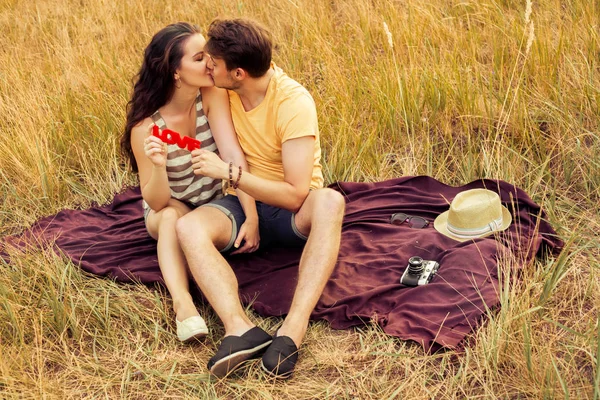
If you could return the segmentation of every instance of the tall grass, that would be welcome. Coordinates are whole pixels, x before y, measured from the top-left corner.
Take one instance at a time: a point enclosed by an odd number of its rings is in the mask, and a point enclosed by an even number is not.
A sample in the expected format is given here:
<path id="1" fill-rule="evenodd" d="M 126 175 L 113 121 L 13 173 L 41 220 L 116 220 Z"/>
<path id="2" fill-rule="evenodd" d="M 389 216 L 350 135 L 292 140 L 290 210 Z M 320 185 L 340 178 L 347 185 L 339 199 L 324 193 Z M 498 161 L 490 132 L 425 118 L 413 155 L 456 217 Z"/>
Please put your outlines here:
<path id="1" fill-rule="evenodd" d="M 361 398 L 600 398 L 599 286 L 600 252 L 598 205 L 600 196 L 600 5 L 597 1 L 509 0 L 403 2 L 349 0 L 147 1 L 130 2 L 55 0 L 38 1 L 0 0 L 0 235 L 18 232 L 39 218 L 65 208 L 106 202 L 123 187 L 137 182 L 124 168 L 116 151 L 132 80 L 151 35 L 168 23 L 183 20 L 206 26 L 216 15 L 247 16 L 263 21 L 273 32 L 277 45 L 275 61 L 310 90 L 318 105 L 327 183 L 339 180 L 372 181 L 405 175 L 427 174 L 455 186 L 483 177 L 504 179 L 524 189 L 544 207 L 552 224 L 569 244 L 569 251 L 559 258 L 535 261 L 516 274 L 514 259 L 501 260 L 500 310 L 488 310 L 486 322 L 464 342 L 464 350 L 428 355 L 417 346 L 388 337 L 376 326 L 337 332 L 320 323 L 311 324 L 295 378 L 283 383 L 272 382 L 254 365 L 237 378 L 224 381 L 209 380 L 205 365 L 223 329 L 210 308 L 199 304 L 214 330 L 208 341 L 187 347 L 176 342 L 169 297 L 162 291 L 138 285 L 120 285 L 83 274 L 78 267 L 47 251 L 15 252 L 11 265 L 0 264 L 0 398 Z M 271 329 L 280 321 L 251 315 L 259 325 Z"/>

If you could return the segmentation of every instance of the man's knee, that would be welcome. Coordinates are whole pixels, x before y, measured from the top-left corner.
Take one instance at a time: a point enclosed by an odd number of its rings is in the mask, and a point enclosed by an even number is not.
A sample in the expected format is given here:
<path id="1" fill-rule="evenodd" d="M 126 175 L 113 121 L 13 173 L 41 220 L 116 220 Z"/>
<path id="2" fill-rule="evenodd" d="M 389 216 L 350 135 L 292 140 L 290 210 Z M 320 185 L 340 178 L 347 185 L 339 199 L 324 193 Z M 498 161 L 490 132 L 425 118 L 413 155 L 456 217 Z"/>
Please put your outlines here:
<path id="1" fill-rule="evenodd" d="M 332 189 L 326 188 L 310 191 L 309 196 L 295 217 L 295 223 L 298 230 L 303 234 L 307 236 L 315 224 L 324 224 L 330 226 L 341 225 L 343 219 L 345 207 L 345 199 L 340 193 Z"/>
<path id="2" fill-rule="evenodd" d="M 344 197 L 338 192 L 328 188 L 312 191 L 310 196 L 314 196 L 311 202 L 312 210 L 307 214 L 303 214 L 307 216 L 310 215 L 311 225 L 319 221 L 328 221 L 328 223 L 340 223 L 343 218 L 345 203 Z"/>
<path id="3" fill-rule="evenodd" d="M 203 226 L 201 222 L 202 218 L 195 212 L 191 212 L 177 219 L 175 227 L 177 236 L 180 241 L 185 241 L 192 240 L 198 241 L 206 238 L 207 236 L 205 231 L 199 227 Z"/>
<path id="4" fill-rule="evenodd" d="M 215 208 L 209 207 L 201 207 L 179 218 L 176 224 L 176 231 L 178 239 L 182 245 L 188 243 L 198 245 L 212 244 L 219 248 L 223 247 L 230 241 L 232 227 L 231 222 L 225 214 Z"/>
<path id="5" fill-rule="evenodd" d="M 328 188 L 318 190 L 318 191 L 314 193 L 318 195 L 315 199 L 315 204 L 316 208 L 322 211 L 333 214 L 343 214 L 345 207 L 345 201 L 343 195 L 336 191 Z"/>
<path id="6" fill-rule="evenodd" d="M 343 214 L 345 210 L 345 206 L 346 204 L 344 196 L 340 193 L 332 189 L 327 188 L 328 198 L 329 196 L 328 201 L 330 202 L 332 209 L 339 213 L 343 215 Z"/>

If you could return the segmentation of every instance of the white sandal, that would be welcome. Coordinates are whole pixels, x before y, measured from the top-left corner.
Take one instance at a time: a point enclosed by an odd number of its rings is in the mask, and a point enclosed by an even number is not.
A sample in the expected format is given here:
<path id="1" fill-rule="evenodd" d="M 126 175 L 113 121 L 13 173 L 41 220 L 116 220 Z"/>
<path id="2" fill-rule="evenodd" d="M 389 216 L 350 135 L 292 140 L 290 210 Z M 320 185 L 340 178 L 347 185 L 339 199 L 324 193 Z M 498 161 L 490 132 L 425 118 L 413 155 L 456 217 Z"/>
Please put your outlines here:
<path id="1" fill-rule="evenodd" d="M 208 329 L 204 320 L 201 316 L 194 316 L 188 318 L 181 322 L 176 319 L 177 331 L 177 336 L 180 341 L 185 342 L 191 341 L 191 340 L 204 338 L 208 333 Z"/>

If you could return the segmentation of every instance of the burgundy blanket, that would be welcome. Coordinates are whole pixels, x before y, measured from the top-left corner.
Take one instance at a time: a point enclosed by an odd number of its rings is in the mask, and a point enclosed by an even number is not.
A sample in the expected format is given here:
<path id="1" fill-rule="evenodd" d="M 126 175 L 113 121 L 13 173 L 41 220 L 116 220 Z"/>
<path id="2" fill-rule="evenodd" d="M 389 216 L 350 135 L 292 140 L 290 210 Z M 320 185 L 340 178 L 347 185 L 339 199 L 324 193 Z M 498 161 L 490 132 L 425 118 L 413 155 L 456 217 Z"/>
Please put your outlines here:
<path id="1" fill-rule="evenodd" d="M 428 351 L 459 346 L 462 339 L 478 325 L 488 309 L 498 306 L 498 269 L 506 267 L 517 268 L 527 265 L 534 256 L 548 253 L 559 254 L 563 244 L 552 228 L 544 219 L 544 213 L 525 192 L 503 181 L 478 180 L 461 187 L 450 187 L 428 176 L 402 178 L 376 183 L 337 183 L 330 186 L 345 195 L 347 202 L 338 263 L 311 318 L 328 320 L 333 328 L 342 329 L 374 321 L 388 334 L 404 339 L 417 341 Z M 20 235 L 0 239 L 0 256 L 9 263 L 8 245 L 19 248 L 31 243 L 54 242 L 56 247 L 87 272 L 125 282 L 140 281 L 147 284 L 162 281 L 157 261 L 155 242 L 147 235 L 144 225 L 139 188 L 130 188 L 115 196 L 112 204 L 83 210 L 64 210 L 55 215 L 42 219 Z M 424 229 L 414 229 L 405 224 L 398 226 L 389 224 L 390 214 L 400 211 L 432 220 L 449 207 L 449 203 L 459 191 L 483 187 L 498 192 L 505 206 L 512 212 L 513 224 L 497 238 L 491 237 L 460 243 L 437 233 L 432 224 Z M 300 251 L 278 248 L 228 258 L 239 279 L 241 298 L 260 314 L 266 316 L 280 316 L 288 312 L 296 282 Z M 410 257 L 415 255 L 440 262 L 439 273 L 429 285 L 405 288 L 399 281 Z M 507 254 L 518 263 L 505 262 Z"/>

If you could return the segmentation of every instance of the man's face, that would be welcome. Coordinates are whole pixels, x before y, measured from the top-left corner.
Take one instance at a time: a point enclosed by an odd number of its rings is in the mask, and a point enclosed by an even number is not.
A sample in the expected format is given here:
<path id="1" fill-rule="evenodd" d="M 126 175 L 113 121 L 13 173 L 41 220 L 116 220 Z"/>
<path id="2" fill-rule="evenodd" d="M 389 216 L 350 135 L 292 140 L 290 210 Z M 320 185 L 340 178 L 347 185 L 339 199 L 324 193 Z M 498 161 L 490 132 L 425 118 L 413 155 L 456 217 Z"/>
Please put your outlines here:
<path id="1" fill-rule="evenodd" d="M 224 60 L 219 58 L 215 58 L 209 54 L 208 59 L 207 68 L 214 82 L 215 86 L 226 89 L 230 90 L 234 90 L 239 88 L 240 84 L 232 77 L 233 71 L 228 71 Z"/>

